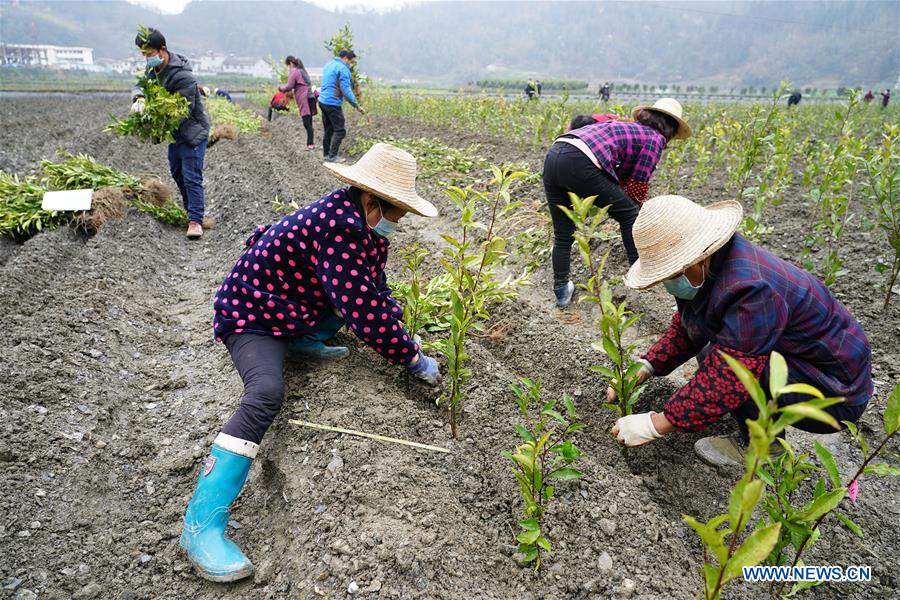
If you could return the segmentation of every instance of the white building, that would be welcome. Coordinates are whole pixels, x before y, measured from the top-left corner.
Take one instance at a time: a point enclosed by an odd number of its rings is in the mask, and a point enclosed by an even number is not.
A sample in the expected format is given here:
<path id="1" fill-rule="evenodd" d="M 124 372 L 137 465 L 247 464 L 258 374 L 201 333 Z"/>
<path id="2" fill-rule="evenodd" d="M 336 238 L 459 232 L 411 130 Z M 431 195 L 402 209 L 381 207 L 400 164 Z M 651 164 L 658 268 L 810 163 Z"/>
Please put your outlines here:
<path id="1" fill-rule="evenodd" d="M 23 44 L 15 44 L 1 43 L 0 48 L 0 64 L 9 65 L 38 66 L 44 66 L 60 68 L 78 68 L 89 67 L 93 65 L 93 49 L 86 47 L 73 47 L 49 45 Z"/>
<path id="2" fill-rule="evenodd" d="M 219 73 L 233 75 L 243 75 L 264 78 L 271 78 L 274 74 L 271 65 L 263 59 L 257 58 L 227 57 L 222 64 Z"/>
<path id="3" fill-rule="evenodd" d="M 223 64 L 228 57 L 224 54 L 220 54 L 209 51 L 202 55 L 190 58 L 193 68 L 195 74 L 216 74 L 222 71 Z"/>

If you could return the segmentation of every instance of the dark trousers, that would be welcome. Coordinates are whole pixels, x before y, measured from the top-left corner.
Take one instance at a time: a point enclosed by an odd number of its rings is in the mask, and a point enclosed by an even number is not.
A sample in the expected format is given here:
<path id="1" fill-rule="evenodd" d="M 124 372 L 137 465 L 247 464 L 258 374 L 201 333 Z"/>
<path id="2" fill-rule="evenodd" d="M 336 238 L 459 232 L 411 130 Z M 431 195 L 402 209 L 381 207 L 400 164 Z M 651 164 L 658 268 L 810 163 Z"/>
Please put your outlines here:
<path id="1" fill-rule="evenodd" d="M 224 341 L 244 385 L 244 394 L 237 410 L 223 428 L 222 432 L 240 439 L 259 444 L 281 409 L 284 399 L 283 362 L 292 342 L 322 342 L 332 339 L 345 324 L 344 319 L 332 314 L 325 316 L 315 328 L 291 338 L 244 333 L 228 335 Z"/>
<path id="2" fill-rule="evenodd" d="M 572 192 L 582 198 L 597 195 L 595 205 L 599 207 L 609 206 L 608 214 L 620 224 L 622 242 L 631 265 L 639 258 L 632 236 L 632 228 L 639 212 L 639 207 L 610 175 L 598 167 L 579 149 L 565 142 L 557 142 L 552 146 L 545 159 L 543 174 L 543 182 L 554 231 L 554 244 L 552 252 L 552 261 L 555 289 L 564 285 L 569 281 L 572 243 L 575 226 L 558 206 L 572 207 L 567 193 Z"/>
<path id="3" fill-rule="evenodd" d="M 822 410 L 837 420 L 842 430 L 844 427 L 842 421 L 857 422 L 867 407 L 868 402 L 852 406 L 843 403 L 835 404 Z M 745 420 L 755 420 L 759 415 L 758 409 L 753 399 L 749 399 L 731 413 L 737 422 L 741 438 L 745 443 L 749 441 L 749 432 Z M 834 433 L 836 430 L 828 424 L 812 419 L 807 418 L 796 422 L 791 426 L 804 431 L 820 434 Z M 778 406 L 785 406 L 809 400 L 813 397 L 803 394 L 786 394 L 779 397 Z M 769 371 L 767 365 L 760 377 L 761 385 L 769 399 Z M 792 371 L 788 374 L 789 383 L 807 383 L 817 388 L 816 382 L 810 381 L 804 381 Z M 839 396 L 822 390 L 826 397 Z"/>
<path id="4" fill-rule="evenodd" d="M 313 118 L 311 114 L 309 115 L 302 116 L 302 122 L 304 127 L 306 131 L 307 136 L 306 145 L 309 146 L 313 145 Z"/>
<path id="5" fill-rule="evenodd" d="M 341 106 L 335 106 L 325 105 L 320 103 L 319 106 L 322 116 L 324 132 L 323 137 L 323 152 L 326 157 L 337 155 L 340 146 L 346 134 L 345 121 L 343 111 Z"/>
<path id="6" fill-rule="evenodd" d="M 195 147 L 191 147 L 188 143 L 181 141 L 168 145 L 168 158 L 171 174 L 181 194 L 183 207 L 187 211 L 189 220 L 199 223 L 203 221 L 205 204 L 203 182 L 203 168 L 207 141 L 205 140 Z"/>

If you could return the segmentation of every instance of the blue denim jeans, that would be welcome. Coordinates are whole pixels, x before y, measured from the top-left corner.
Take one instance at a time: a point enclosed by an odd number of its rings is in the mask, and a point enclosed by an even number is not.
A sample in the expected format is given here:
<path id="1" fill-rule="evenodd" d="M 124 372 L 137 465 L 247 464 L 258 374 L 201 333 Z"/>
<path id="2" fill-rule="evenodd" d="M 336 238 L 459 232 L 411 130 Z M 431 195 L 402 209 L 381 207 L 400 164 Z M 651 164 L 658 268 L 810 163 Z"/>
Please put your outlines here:
<path id="1" fill-rule="evenodd" d="M 188 214 L 189 221 L 202 223 L 204 215 L 203 165 L 208 141 L 204 141 L 196 147 L 191 147 L 187 142 L 179 141 L 168 146 L 168 158 L 171 174 L 177 185 L 182 198 L 182 204 Z"/>

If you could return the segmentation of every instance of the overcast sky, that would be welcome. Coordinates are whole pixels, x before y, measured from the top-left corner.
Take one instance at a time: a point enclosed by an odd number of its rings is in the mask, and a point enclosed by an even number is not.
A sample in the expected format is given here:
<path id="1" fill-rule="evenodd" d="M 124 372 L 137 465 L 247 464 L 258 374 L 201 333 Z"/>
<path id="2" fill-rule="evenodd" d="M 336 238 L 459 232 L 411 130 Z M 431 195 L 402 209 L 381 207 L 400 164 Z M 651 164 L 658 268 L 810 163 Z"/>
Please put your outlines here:
<path id="1" fill-rule="evenodd" d="M 379 10 L 384 10 L 427 0 L 304 0 L 327 10 L 335 11 L 340 8 L 361 7 Z M 192 0 L 127 0 L 130 4 L 135 4 L 158 10 L 165 14 L 177 14 L 183 11 L 185 7 Z"/>

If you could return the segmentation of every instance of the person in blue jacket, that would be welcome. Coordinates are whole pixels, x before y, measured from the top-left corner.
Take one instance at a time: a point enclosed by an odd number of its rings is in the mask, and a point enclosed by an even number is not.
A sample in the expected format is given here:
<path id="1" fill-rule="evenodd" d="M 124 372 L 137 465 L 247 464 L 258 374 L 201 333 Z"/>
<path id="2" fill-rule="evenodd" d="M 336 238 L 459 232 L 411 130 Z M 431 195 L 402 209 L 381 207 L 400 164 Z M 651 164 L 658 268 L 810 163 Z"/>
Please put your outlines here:
<path id="1" fill-rule="evenodd" d="M 355 52 L 348 50 L 341 50 L 336 58 L 324 66 L 319 99 L 319 106 L 321 110 L 324 131 L 323 140 L 323 150 L 325 162 L 344 162 L 344 158 L 339 158 L 337 154 L 341 143 L 346 135 L 345 121 L 342 106 L 345 99 L 360 113 L 365 112 L 359 104 L 351 87 L 351 76 L 350 65 L 356 57 Z"/>

